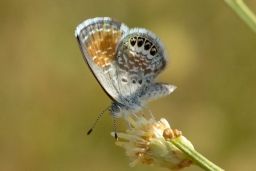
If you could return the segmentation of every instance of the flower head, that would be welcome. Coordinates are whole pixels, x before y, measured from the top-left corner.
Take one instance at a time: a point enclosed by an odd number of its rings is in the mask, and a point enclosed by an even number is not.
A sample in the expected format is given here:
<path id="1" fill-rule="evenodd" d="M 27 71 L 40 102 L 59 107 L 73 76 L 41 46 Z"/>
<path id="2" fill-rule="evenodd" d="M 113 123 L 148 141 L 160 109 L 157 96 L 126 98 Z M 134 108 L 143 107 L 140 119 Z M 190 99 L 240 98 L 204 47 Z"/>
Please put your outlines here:
<path id="1" fill-rule="evenodd" d="M 130 165 L 134 167 L 137 163 L 141 163 L 151 165 L 156 165 L 168 168 L 172 170 L 177 170 L 189 166 L 192 162 L 188 157 L 188 156 L 181 151 L 167 139 L 178 138 L 192 148 L 194 146 L 183 136 L 182 136 L 180 131 L 176 130 L 172 130 L 167 120 L 162 117 L 158 122 L 153 118 L 147 119 L 142 116 L 137 116 L 135 119 L 130 116 L 129 115 L 126 119 L 130 125 L 130 128 L 126 129 L 126 133 L 118 133 L 119 141 L 116 141 L 116 145 L 123 147 L 126 151 L 127 156 L 131 159 Z"/>

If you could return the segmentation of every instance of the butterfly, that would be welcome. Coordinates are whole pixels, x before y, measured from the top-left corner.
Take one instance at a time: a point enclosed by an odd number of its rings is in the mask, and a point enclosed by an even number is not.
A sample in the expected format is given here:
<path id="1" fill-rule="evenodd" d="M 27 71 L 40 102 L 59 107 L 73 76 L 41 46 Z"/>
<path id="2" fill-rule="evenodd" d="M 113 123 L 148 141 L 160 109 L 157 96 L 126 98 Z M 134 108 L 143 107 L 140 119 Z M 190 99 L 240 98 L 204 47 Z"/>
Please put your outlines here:
<path id="1" fill-rule="evenodd" d="M 166 56 L 163 46 L 158 37 L 154 33 L 142 28 L 134 28 L 130 29 L 123 23 L 114 20 L 108 17 L 98 17 L 86 20 L 76 27 L 75 34 L 85 61 L 88 65 L 93 74 L 105 92 L 112 100 L 112 104 L 108 109 L 114 117 L 127 116 L 132 113 L 136 113 L 142 110 L 149 100 L 150 101 L 168 95 L 174 91 L 176 87 L 173 85 L 155 82 L 155 78 L 163 71 L 167 63 Z"/>

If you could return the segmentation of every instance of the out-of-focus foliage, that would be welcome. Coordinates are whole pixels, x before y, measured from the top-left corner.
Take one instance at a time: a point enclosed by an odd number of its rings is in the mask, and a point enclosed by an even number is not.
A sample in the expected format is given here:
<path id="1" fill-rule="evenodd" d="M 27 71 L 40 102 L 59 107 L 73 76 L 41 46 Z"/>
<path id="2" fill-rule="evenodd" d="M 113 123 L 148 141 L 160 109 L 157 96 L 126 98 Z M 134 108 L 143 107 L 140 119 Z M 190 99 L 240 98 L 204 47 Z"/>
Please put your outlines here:
<path id="1" fill-rule="evenodd" d="M 194 1 L 181 0 L 173 1 L 168 0 L 158 1 L 127 1 L 81 0 L 77 1 L 49 0 L 40 1 L 26 0 L 1 0 L 0 5 L 0 19 L 1 23 L 0 32 L 0 76 L 1 80 L 0 89 L 0 170 L 7 171 L 25 171 L 29 170 L 44 171 L 59 171 L 109 170 L 113 171 L 126 170 L 165 170 L 147 166 L 138 166 L 132 169 L 128 165 L 128 161 L 122 149 L 117 148 L 114 144 L 114 140 L 110 135 L 112 128 L 112 118 L 105 114 L 91 136 L 86 136 L 86 132 L 96 118 L 97 114 L 110 103 L 110 99 L 105 95 L 85 64 L 74 36 L 74 30 L 77 24 L 85 19 L 98 16 L 109 16 L 124 22 L 131 27 L 144 27 L 156 33 L 161 39 L 171 59 L 165 71 L 159 76 L 158 81 L 172 83 L 178 86 L 177 90 L 170 96 L 151 103 L 150 108 L 158 119 L 162 116 L 171 121 L 172 127 L 181 129 L 184 135 L 192 141 L 196 149 L 223 168 L 234 171 L 251 170 L 255 167 L 256 157 L 256 113 L 256 78 L 256 36 L 233 12 L 223 1 L 200 0 Z M 255 1 L 248 2 L 252 9 L 256 9 Z M 195 166 L 184 169 L 188 171 L 199 170 Z M 126 125 L 121 124 L 118 129 L 123 130 Z"/>

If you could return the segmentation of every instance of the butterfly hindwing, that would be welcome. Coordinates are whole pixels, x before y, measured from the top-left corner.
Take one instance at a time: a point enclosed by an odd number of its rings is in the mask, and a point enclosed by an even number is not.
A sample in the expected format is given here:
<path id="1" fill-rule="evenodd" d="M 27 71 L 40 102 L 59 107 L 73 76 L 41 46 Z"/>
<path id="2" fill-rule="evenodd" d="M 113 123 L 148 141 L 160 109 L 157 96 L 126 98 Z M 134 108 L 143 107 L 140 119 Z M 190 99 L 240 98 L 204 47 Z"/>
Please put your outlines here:
<path id="1" fill-rule="evenodd" d="M 164 68 L 166 64 L 166 59 L 165 54 L 162 43 L 160 41 L 153 33 L 145 29 L 135 28 L 136 29 L 131 29 L 128 33 L 123 36 L 118 46 L 117 54 L 117 58 L 118 66 L 122 69 L 130 73 L 131 74 L 135 74 L 140 75 L 146 78 L 151 78 L 151 80 L 155 78 Z"/>
<path id="2" fill-rule="evenodd" d="M 122 94 L 130 94 L 130 96 L 138 96 L 144 92 L 146 86 L 150 86 L 151 83 L 154 82 L 154 78 L 163 70 L 166 64 L 166 59 L 163 47 L 159 39 L 151 32 L 145 29 L 138 28 L 134 28 L 122 36 L 117 48 L 117 64 L 120 70 L 120 73 L 126 73 L 123 76 L 125 81 L 128 80 L 127 84 L 122 83 L 123 90 Z"/>

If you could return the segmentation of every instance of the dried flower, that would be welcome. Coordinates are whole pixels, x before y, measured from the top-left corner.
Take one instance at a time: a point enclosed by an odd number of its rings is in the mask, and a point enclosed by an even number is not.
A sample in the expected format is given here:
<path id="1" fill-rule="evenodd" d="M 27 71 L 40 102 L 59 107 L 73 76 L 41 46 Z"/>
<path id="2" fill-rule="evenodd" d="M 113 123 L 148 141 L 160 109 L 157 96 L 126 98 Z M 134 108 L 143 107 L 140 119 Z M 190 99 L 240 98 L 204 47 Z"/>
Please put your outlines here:
<path id="1" fill-rule="evenodd" d="M 192 144 L 183 136 L 181 135 L 181 131 L 176 130 L 172 130 L 167 120 L 163 118 L 157 121 L 153 118 L 147 119 L 142 116 L 138 116 L 135 118 L 128 116 L 126 119 L 130 125 L 130 128 L 126 129 L 126 133 L 118 133 L 119 140 L 115 144 L 122 147 L 126 150 L 127 155 L 131 160 L 130 166 L 134 166 L 138 163 L 141 163 L 151 165 L 156 165 L 168 168 L 172 170 L 177 170 L 188 166 L 192 164 L 192 162 L 190 158 L 169 141 L 170 139 L 177 138 L 188 146 L 192 149 L 194 149 Z M 115 135 L 112 133 L 113 137 Z"/>

